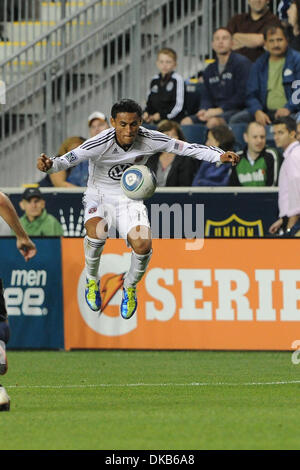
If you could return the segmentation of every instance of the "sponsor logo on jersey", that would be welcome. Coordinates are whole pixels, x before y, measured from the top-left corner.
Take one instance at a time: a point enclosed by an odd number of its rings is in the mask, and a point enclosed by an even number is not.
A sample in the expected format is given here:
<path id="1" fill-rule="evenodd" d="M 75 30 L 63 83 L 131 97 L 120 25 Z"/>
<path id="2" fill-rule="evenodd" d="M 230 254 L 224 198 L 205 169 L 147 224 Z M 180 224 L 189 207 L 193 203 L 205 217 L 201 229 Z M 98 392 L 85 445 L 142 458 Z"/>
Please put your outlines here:
<path id="1" fill-rule="evenodd" d="M 233 214 L 225 220 L 221 221 L 207 220 L 205 227 L 205 236 L 208 237 L 212 236 L 215 237 L 236 237 L 243 238 L 262 237 L 264 234 L 262 220 L 251 221 L 247 221 L 242 219 L 235 214 Z"/>
<path id="2" fill-rule="evenodd" d="M 113 151 L 113 154 L 118 154 L 119 153 L 117 148 L 116 147 Z"/>
<path id="3" fill-rule="evenodd" d="M 78 159 L 78 158 L 72 151 L 68 153 L 65 156 L 65 158 L 69 161 L 67 162 L 72 163 Z"/>
<path id="4" fill-rule="evenodd" d="M 115 181 L 120 181 L 123 173 L 125 170 L 131 166 L 132 166 L 132 163 L 128 163 L 126 164 L 119 164 L 115 165 L 109 169 L 108 174 L 109 177 Z"/>
<path id="5" fill-rule="evenodd" d="M 97 211 L 97 207 L 93 207 L 89 209 L 88 212 L 90 214 L 95 213 Z"/>
<path id="6" fill-rule="evenodd" d="M 154 85 L 151 90 L 152 93 L 158 93 L 158 85 Z"/>

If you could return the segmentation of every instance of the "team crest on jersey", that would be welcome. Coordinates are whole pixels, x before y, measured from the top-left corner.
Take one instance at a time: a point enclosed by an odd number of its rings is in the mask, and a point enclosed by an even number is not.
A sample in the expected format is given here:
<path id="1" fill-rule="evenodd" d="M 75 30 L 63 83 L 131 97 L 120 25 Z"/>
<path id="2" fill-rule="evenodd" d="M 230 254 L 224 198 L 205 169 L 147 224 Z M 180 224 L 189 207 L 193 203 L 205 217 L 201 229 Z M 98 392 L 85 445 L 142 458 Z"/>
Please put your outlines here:
<path id="1" fill-rule="evenodd" d="M 131 166 L 132 166 L 132 163 L 129 163 L 125 164 L 119 164 L 112 166 L 108 172 L 108 176 L 115 181 L 120 181 L 123 173 L 125 170 Z"/>
<path id="2" fill-rule="evenodd" d="M 166 89 L 168 92 L 172 91 L 174 87 L 174 83 L 173 82 L 169 82 L 166 87 Z"/>
<path id="3" fill-rule="evenodd" d="M 65 156 L 65 158 L 69 161 L 67 162 L 71 163 L 77 160 L 78 158 L 72 151 L 68 153 Z"/>
<path id="4" fill-rule="evenodd" d="M 158 85 L 154 85 L 151 90 L 152 93 L 158 93 Z"/>
<path id="5" fill-rule="evenodd" d="M 89 209 L 88 212 L 90 214 L 91 214 L 97 211 L 97 207 L 93 207 Z"/>

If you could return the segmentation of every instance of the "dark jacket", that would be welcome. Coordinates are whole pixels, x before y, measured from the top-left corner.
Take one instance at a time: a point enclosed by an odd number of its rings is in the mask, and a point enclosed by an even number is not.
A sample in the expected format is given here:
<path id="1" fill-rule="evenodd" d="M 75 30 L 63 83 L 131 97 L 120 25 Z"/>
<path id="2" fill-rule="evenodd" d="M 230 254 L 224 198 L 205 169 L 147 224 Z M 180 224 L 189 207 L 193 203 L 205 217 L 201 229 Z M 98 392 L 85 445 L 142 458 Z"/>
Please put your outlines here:
<path id="1" fill-rule="evenodd" d="M 270 52 L 265 52 L 253 65 L 251 69 L 249 79 L 247 83 L 247 96 L 246 101 L 249 112 L 254 115 L 257 110 L 269 111 L 266 109 L 267 97 L 267 92 L 269 61 Z M 300 53 L 294 50 L 289 47 L 286 54 L 286 58 L 283 69 L 283 84 L 287 101 L 285 107 L 289 109 L 292 113 L 297 112 L 300 108 L 299 104 L 293 102 L 293 94 L 295 90 L 292 86 L 293 82 L 300 79 Z"/>
<path id="2" fill-rule="evenodd" d="M 218 60 L 208 66 L 204 72 L 204 87 L 202 97 L 201 108 L 206 109 L 220 107 L 225 111 L 232 110 L 240 110 L 245 107 L 246 93 L 246 86 L 252 64 L 248 58 L 239 54 L 232 52 L 229 58 L 224 70 L 220 76 L 218 66 Z"/>
<path id="3" fill-rule="evenodd" d="M 165 186 L 171 186 L 178 187 L 191 186 L 195 174 L 201 162 L 196 159 L 189 157 L 184 156 L 176 155 L 172 163 L 171 164 L 171 168 L 168 174 Z M 155 174 L 157 173 L 158 163 L 160 154 L 155 154 L 149 158 L 146 165 L 153 170 Z"/>
<path id="4" fill-rule="evenodd" d="M 185 82 L 179 73 L 173 72 L 168 76 L 162 78 L 161 74 L 155 75 L 151 81 L 150 86 L 150 91 L 147 100 L 145 111 L 151 115 L 156 113 L 160 113 L 161 120 L 162 119 L 174 120 L 179 122 L 184 116 Z"/>
<path id="5" fill-rule="evenodd" d="M 199 169 L 196 174 L 192 183 L 192 186 L 227 186 L 228 184 L 230 173 L 230 164 L 228 163 L 218 165 L 203 161 Z"/>

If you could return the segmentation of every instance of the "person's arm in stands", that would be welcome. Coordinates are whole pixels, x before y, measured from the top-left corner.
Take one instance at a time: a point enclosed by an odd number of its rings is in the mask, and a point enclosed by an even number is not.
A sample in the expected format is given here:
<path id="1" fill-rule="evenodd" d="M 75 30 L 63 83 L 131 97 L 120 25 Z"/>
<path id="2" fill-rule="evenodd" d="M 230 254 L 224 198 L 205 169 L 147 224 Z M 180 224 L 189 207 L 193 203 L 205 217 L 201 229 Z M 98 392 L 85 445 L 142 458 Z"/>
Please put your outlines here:
<path id="1" fill-rule="evenodd" d="M 50 178 L 53 185 L 53 186 L 58 187 L 76 187 L 76 186 L 66 180 L 67 178 L 67 172 L 64 170 L 61 171 L 56 173 L 50 174 L 49 175 Z"/>

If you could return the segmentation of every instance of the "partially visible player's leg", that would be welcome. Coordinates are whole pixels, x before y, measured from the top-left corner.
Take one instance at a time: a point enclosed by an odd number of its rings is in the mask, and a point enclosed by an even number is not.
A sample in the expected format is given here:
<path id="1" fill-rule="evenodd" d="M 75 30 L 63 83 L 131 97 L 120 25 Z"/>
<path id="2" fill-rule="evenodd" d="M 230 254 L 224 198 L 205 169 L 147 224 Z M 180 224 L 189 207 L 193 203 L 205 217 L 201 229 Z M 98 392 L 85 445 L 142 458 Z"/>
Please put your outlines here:
<path id="1" fill-rule="evenodd" d="M 150 260 L 152 252 L 151 232 L 149 226 L 136 226 L 128 234 L 127 240 L 133 250 L 131 256 L 131 262 L 129 270 L 124 279 L 124 283 L 121 307 L 121 316 L 125 319 L 131 318 L 137 309 L 136 285 L 142 278 L 146 270 Z"/>
<path id="2" fill-rule="evenodd" d="M 104 219 L 98 217 L 94 217 L 86 221 L 85 225 L 86 231 L 86 235 L 84 241 L 85 260 L 86 276 L 87 278 L 85 294 L 86 302 L 93 311 L 99 311 L 101 308 L 100 282 L 98 273 L 101 255 L 107 238 L 107 225 Z"/>
<path id="3" fill-rule="evenodd" d="M 7 367 L 6 347 L 6 343 L 8 342 L 10 334 L 6 308 L 5 304 L 4 295 L 3 284 L 0 278 L 0 375 L 4 375 L 7 371 L 8 365 Z"/>
<path id="4" fill-rule="evenodd" d="M 129 319 L 136 312 L 137 306 L 136 286 L 143 276 L 149 263 L 152 252 L 152 245 L 150 225 L 146 207 L 142 202 L 128 200 L 119 211 L 120 216 L 118 220 L 118 229 L 122 237 L 126 239 L 128 244 L 132 247 L 132 251 L 130 267 L 124 279 L 123 293 L 121 305 L 121 316 L 125 319 Z"/>
<path id="5" fill-rule="evenodd" d="M 6 344 L 9 339 L 10 333 L 5 304 L 2 280 L 0 278 L 0 375 L 4 375 L 7 371 L 8 365 L 7 367 Z M 4 387 L 0 384 L 0 411 L 8 411 L 10 407 L 10 399 Z"/>

